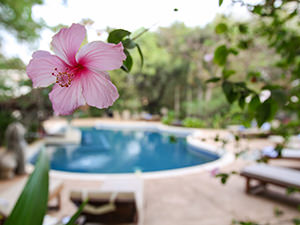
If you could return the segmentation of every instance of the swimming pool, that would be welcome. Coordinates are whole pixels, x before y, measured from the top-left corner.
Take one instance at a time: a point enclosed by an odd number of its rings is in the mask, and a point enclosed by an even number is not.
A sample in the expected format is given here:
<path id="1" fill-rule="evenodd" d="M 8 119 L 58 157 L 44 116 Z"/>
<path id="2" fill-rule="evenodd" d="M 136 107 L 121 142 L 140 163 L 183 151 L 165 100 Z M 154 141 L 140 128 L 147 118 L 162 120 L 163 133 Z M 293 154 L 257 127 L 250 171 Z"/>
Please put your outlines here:
<path id="1" fill-rule="evenodd" d="M 218 154 L 199 149 L 188 145 L 185 137 L 175 136 L 169 133 L 156 131 L 139 130 L 117 129 L 80 128 L 82 136 L 80 145 L 68 145 L 48 147 L 47 151 L 50 157 L 50 165 L 51 169 L 55 170 L 82 173 L 97 173 L 106 174 L 121 173 L 148 172 L 176 169 L 198 165 L 210 162 L 219 158 Z M 36 161 L 33 157 L 32 162 Z"/>

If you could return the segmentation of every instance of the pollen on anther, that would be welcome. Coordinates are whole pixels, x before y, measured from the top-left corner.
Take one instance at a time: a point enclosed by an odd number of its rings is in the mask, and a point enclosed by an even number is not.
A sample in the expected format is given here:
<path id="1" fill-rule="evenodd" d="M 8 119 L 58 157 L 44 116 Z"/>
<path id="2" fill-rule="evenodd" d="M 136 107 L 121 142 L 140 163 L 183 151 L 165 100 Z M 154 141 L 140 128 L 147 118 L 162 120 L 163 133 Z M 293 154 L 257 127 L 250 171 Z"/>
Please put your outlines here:
<path id="1" fill-rule="evenodd" d="M 55 82 L 61 87 L 67 87 L 71 86 L 71 83 L 74 77 L 74 74 L 67 72 L 71 70 L 69 68 L 65 68 L 65 71 L 60 71 L 56 68 L 53 69 L 56 70 L 52 73 L 51 74 L 56 77 L 56 81 Z"/>

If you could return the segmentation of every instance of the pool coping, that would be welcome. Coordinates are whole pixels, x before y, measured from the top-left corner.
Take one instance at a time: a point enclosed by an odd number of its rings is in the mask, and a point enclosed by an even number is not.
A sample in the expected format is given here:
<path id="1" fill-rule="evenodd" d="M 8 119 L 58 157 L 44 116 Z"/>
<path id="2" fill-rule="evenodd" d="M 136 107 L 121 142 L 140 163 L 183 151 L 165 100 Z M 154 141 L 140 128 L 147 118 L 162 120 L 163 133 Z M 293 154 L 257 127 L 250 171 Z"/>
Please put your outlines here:
<path id="1" fill-rule="evenodd" d="M 55 170 L 50 170 L 50 176 L 60 179 L 89 180 L 94 180 L 119 179 L 117 178 L 123 179 L 137 177 L 144 179 L 155 179 L 179 176 L 188 175 L 205 171 L 209 171 L 218 168 L 222 167 L 231 163 L 234 161 L 234 155 L 230 152 L 212 145 L 205 143 L 198 138 L 197 137 L 202 134 L 198 129 L 192 128 L 186 128 L 170 126 L 164 125 L 159 123 L 145 122 L 131 122 L 121 123 L 101 122 L 96 121 L 94 126 L 83 126 L 86 127 L 93 127 L 97 129 L 103 129 L 107 128 L 112 129 L 134 129 L 156 131 L 164 132 L 173 134 L 177 136 L 183 136 L 187 138 L 187 143 L 192 146 L 197 148 L 201 148 L 201 151 L 205 150 L 210 153 L 212 152 L 217 154 L 220 158 L 211 162 L 206 163 L 199 165 L 167 170 L 148 172 L 124 173 L 107 174 L 95 173 L 84 173 L 70 172 Z M 39 140 L 38 142 L 31 146 L 31 150 L 29 155 L 27 158 L 32 156 L 32 154 L 36 153 L 44 144 L 43 140 Z M 33 171 L 34 166 L 28 163 L 28 170 Z"/>

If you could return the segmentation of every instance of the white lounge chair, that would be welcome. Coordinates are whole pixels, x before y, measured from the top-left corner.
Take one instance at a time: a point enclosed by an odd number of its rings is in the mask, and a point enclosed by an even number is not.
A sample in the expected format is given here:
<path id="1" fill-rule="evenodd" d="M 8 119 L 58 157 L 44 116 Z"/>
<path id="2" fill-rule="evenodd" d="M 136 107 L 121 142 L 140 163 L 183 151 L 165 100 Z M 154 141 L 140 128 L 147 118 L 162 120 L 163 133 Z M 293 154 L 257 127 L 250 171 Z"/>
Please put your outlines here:
<path id="1" fill-rule="evenodd" d="M 248 193 L 254 192 L 262 188 L 265 189 L 267 184 L 271 184 L 285 188 L 295 188 L 300 189 L 300 171 L 293 169 L 282 167 L 278 167 L 265 164 L 257 164 L 245 167 L 241 172 L 240 175 L 246 177 L 246 186 L 245 191 Z M 259 184 L 255 186 L 251 186 L 251 180 L 255 180 L 259 182 Z"/>
<path id="2" fill-rule="evenodd" d="M 300 149 L 294 149 L 286 148 L 282 149 L 281 154 L 281 156 L 279 156 L 278 152 L 271 146 L 266 146 L 262 151 L 262 157 L 266 157 L 270 159 L 285 159 L 300 160 Z"/>

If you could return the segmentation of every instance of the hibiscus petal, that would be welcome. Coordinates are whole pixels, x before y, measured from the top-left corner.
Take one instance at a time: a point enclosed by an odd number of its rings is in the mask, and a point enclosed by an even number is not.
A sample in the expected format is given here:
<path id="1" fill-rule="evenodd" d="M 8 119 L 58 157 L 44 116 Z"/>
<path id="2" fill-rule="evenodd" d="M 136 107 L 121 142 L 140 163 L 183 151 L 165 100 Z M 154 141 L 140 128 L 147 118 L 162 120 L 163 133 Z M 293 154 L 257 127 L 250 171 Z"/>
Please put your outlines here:
<path id="1" fill-rule="evenodd" d="M 62 71 L 66 68 L 66 64 L 59 58 L 56 56 L 52 55 L 48 52 L 44 51 L 36 51 L 32 56 L 33 58 L 29 63 L 26 69 L 26 72 L 30 79 L 32 80 L 34 88 L 39 87 L 46 87 L 55 82 L 56 80 L 55 76 L 51 74 L 56 71 L 53 70 L 56 68 L 61 71 Z"/>
<path id="2" fill-rule="evenodd" d="M 109 73 L 105 71 L 94 71 L 98 76 L 102 76 L 106 78 L 107 80 L 111 81 L 111 79 Z"/>
<path id="3" fill-rule="evenodd" d="M 81 75 L 81 79 L 83 91 L 83 95 L 88 105 L 97 107 L 98 108 L 106 108 L 112 105 L 114 102 L 119 96 L 117 89 L 112 83 L 111 81 L 105 78 L 105 74 L 98 74 L 91 71 L 88 71 Z"/>
<path id="4" fill-rule="evenodd" d="M 76 63 L 75 56 L 80 47 L 80 46 L 84 39 L 86 35 L 86 31 L 85 27 L 79 24 L 72 24 L 70 28 L 63 28 L 55 35 L 53 37 L 51 44 L 56 55 L 58 56 L 70 65 L 75 65 Z"/>
<path id="5" fill-rule="evenodd" d="M 123 46 L 121 42 L 118 44 L 113 44 L 105 43 L 100 41 L 96 41 L 87 44 L 80 49 L 77 54 L 76 57 L 77 62 L 83 66 L 89 68 L 90 70 L 97 71 L 104 71 L 116 69 L 120 68 L 123 63 L 123 60 L 127 59 L 126 58 L 126 56 L 123 51 Z"/>
<path id="6" fill-rule="evenodd" d="M 35 51 L 32 55 L 32 58 L 38 58 L 52 55 L 47 51 L 41 50 L 37 50 L 39 51 Z"/>
<path id="7" fill-rule="evenodd" d="M 53 87 L 52 91 L 49 93 L 49 97 L 52 103 L 53 109 L 56 115 L 67 115 L 71 114 L 74 110 L 80 106 L 85 104 L 85 101 L 82 94 L 82 87 L 81 83 L 79 79 L 75 79 L 74 81 L 73 79 L 71 86 L 67 87 L 62 87 L 57 84 Z"/>

